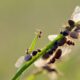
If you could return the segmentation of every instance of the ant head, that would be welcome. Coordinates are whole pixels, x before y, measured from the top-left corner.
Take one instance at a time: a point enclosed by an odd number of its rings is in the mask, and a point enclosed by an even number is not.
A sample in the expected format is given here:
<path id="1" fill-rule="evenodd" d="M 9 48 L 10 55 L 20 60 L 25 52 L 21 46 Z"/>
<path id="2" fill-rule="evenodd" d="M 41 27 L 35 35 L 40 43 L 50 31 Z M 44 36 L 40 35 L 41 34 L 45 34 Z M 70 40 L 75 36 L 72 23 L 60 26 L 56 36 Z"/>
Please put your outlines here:
<path id="1" fill-rule="evenodd" d="M 72 20 L 68 20 L 68 22 L 69 26 L 73 28 L 75 26 L 75 22 Z"/>

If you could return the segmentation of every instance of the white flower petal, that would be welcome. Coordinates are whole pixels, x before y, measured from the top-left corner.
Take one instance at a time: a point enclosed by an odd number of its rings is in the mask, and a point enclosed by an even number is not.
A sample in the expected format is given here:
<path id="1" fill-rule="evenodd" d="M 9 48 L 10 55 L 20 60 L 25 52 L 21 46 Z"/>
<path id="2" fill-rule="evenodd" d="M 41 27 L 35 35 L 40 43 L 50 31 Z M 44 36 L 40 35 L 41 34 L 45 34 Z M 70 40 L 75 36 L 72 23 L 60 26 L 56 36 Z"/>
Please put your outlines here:
<path id="1" fill-rule="evenodd" d="M 22 56 L 16 61 L 15 66 L 17 68 L 19 68 L 25 60 L 24 61 L 24 56 Z"/>
<path id="2" fill-rule="evenodd" d="M 49 35 L 48 38 L 51 42 L 52 41 L 58 36 L 56 35 Z"/>

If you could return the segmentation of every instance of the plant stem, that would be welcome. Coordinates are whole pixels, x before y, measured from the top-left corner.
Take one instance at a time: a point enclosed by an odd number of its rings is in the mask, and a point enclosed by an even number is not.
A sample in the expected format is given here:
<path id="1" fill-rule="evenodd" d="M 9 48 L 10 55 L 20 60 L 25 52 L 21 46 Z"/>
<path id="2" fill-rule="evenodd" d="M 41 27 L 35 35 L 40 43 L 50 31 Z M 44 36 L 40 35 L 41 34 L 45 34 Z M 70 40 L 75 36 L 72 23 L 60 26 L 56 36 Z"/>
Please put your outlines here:
<path id="1" fill-rule="evenodd" d="M 11 80 L 17 80 L 18 76 L 19 78 L 21 74 L 33 63 L 35 62 L 33 61 L 35 61 L 40 57 L 45 54 L 45 52 L 52 48 L 53 47 L 55 42 L 58 41 L 62 40 L 64 37 L 62 34 L 60 34 L 52 41 L 45 47 L 40 51 L 42 52 L 38 52 L 38 54 L 31 59 L 31 60 L 26 62 L 18 69 L 16 73 Z"/>

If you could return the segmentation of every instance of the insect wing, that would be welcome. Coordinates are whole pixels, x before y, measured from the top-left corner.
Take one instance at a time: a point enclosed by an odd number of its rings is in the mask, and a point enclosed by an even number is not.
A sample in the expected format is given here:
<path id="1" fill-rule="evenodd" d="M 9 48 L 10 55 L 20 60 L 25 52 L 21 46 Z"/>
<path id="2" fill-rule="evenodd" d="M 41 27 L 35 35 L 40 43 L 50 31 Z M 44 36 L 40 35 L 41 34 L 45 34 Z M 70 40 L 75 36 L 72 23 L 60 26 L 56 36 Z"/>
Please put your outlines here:
<path id="1" fill-rule="evenodd" d="M 17 68 L 18 68 L 22 65 L 25 60 L 23 59 L 26 57 L 22 56 L 16 61 L 15 66 Z"/>
<path id="2" fill-rule="evenodd" d="M 48 38 L 51 42 L 52 41 L 58 36 L 56 35 L 49 35 Z"/>
<path id="3" fill-rule="evenodd" d="M 62 49 L 62 56 L 60 57 L 65 57 L 71 52 L 71 48 L 67 46 L 65 47 L 60 48 Z"/>
<path id="4" fill-rule="evenodd" d="M 46 60 L 44 60 L 41 58 L 39 59 L 35 62 L 34 63 L 35 67 L 40 68 L 44 66 L 45 66 L 46 62 L 47 64 Z"/>
<path id="5" fill-rule="evenodd" d="M 58 74 L 54 72 L 50 73 L 48 73 L 49 80 L 57 80 L 58 76 Z"/>
<path id="6" fill-rule="evenodd" d="M 80 6 L 77 6 L 74 11 L 71 17 L 72 20 L 76 22 L 79 22 L 80 20 Z"/>

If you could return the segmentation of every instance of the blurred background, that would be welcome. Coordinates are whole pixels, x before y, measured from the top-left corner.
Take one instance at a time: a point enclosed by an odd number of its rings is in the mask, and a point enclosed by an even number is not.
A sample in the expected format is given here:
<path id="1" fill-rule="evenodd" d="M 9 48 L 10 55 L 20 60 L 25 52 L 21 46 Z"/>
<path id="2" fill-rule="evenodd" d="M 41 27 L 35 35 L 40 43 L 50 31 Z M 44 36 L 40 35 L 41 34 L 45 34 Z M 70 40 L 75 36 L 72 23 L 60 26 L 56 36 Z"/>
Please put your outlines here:
<path id="1" fill-rule="evenodd" d="M 17 69 L 14 66 L 15 63 L 17 59 L 21 56 L 25 54 L 26 47 L 27 49 L 31 43 L 31 42 L 35 35 L 34 32 L 37 30 L 35 29 L 40 29 L 44 32 L 43 33 L 42 40 L 41 38 L 36 46 L 42 48 L 43 47 L 49 42 L 47 38 L 48 35 L 51 34 L 58 34 L 60 31 L 63 24 L 67 22 L 67 21 L 71 15 L 74 9 L 77 5 L 80 5 L 80 0 L 0 0 L 0 80 L 10 80 L 11 78 L 15 73 Z M 64 61 L 58 64 L 59 69 L 64 73 L 64 76 L 59 78 L 58 80 L 80 80 L 80 47 L 80 42 L 77 42 L 75 47 L 72 50 L 72 54 L 69 59 L 70 60 Z M 24 75 L 24 79 L 27 75 L 27 74 L 31 73 L 32 68 L 33 64 Z M 36 80 L 41 80 L 41 78 L 45 80 L 48 80 L 44 78 L 47 76 L 40 75 Z"/>

